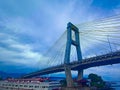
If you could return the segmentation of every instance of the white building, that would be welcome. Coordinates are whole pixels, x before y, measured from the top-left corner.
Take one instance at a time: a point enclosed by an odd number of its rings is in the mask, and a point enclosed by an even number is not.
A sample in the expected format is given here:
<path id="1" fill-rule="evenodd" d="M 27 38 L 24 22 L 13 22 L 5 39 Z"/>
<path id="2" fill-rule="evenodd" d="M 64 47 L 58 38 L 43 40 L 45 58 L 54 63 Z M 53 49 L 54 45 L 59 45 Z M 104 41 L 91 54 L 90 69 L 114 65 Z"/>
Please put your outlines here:
<path id="1" fill-rule="evenodd" d="M 46 82 L 44 81 L 48 79 L 35 78 L 31 78 L 33 79 L 11 79 L 0 81 L 0 90 L 50 90 L 59 89 L 60 83 L 56 81 L 48 82 Z"/>

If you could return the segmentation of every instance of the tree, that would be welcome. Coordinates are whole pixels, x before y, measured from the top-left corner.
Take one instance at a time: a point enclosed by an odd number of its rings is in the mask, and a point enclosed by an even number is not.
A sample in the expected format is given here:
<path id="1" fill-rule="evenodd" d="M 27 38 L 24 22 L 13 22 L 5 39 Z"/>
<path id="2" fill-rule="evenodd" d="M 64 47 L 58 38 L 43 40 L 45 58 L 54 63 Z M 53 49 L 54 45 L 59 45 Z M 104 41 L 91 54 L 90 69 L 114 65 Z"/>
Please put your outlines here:
<path id="1" fill-rule="evenodd" d="M 100 78 L 102 77 L 97 75 L 97 74 L 92 74 L 94 73 L 88 75 L 88 79 L 91 79 L 91 84 L 90 82 L 91 86 L 95 86 L 96 87 L 101 88 L 105 86 L 105 84 L 102 78 Z"/>
<path id="2" fill-rule="evenodd" d="M 0 80 L 4 80 L 3 79 L 0 75 Z"/>
<path id="3" fill-rule="evenodd" d="M 67 84 L 66 80 L 62 80 L 60 81 L 61 85 L 61 86 L 66 87 L 67 85 Z"/>

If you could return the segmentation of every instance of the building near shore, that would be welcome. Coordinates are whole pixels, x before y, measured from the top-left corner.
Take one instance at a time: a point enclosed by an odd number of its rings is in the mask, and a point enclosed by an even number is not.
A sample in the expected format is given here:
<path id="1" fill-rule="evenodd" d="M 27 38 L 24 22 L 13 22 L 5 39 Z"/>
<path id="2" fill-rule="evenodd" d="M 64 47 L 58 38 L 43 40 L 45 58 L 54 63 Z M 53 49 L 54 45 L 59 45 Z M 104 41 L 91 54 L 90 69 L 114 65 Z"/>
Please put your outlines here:
<path id="1" fill-rule="evenodd" d="M 30 79 L 9 79 L 0 81 L 0 90 L 59 90 L 60 84 L 58 81 L 50 81 L 49 78 L 32 78 Z"/>

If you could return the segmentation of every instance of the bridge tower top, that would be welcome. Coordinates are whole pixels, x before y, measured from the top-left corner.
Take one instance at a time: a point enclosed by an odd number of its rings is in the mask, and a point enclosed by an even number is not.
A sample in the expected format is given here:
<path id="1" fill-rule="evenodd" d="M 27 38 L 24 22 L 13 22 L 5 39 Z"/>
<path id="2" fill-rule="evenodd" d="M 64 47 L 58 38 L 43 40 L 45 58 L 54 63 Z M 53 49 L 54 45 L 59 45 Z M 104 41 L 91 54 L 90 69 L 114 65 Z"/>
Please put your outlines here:
<path id="1" fill-rule="evenodd" d="M 65 64 L 69 64 L 70 63 L 70 59 L 71 45 L 72 45 L 76 47 L 77 55 L 78 61 L 81 60 L 82 60 L 81 48 L 80 47 L 79 33 L 79 29 L 74 25 L 70 22 L 67 24 L 67 38 L 66 49 L 65 53 L 64 62 Z M 75 39 L 73 40 L 72 36 L 74 33 Z"/>

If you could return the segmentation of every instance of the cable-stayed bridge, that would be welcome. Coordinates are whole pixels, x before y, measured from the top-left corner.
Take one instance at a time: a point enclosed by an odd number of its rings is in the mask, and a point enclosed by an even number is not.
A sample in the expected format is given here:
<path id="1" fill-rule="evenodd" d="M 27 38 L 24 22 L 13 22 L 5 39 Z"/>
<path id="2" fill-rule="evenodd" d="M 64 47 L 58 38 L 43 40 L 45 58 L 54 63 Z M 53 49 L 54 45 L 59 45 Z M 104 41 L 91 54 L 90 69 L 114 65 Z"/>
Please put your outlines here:
<path id="1" fill-rule="evenodd" d="M 36 76 L 49 74 L 58 72 L 65 71 L 67 83 L 68 86 L 73 86 L 73 81 L 72 79 L 71 70 L 77 70 L 78 72 L 78 79 L 81 79 L 83 75 L 83 70 L 92 67 L 106 65 L 115 64 L 120 63 L 120 15 L 116 15 L 108 18 L 105 18 L 103 19 L 90 22 L 84 23 L 77 25 L 73 25 L 72 23 L 68 23 L 67 28 L 67 29 L 63 34 L 55 43 L 41 58 L 43 62 L 47 63 L 45 67 L 45 68 L 38 70 L 40 71 L 33 72 L 23 76 L 22 78 L 30 78 Z"/>

